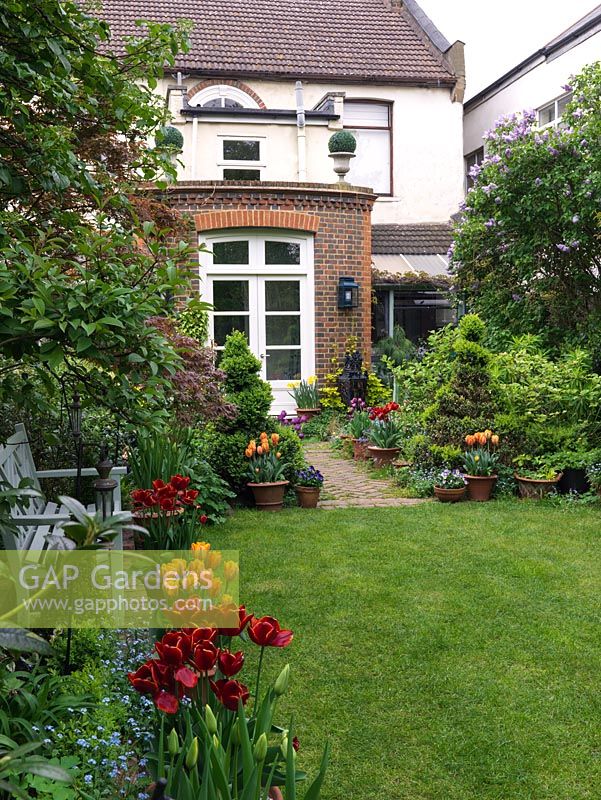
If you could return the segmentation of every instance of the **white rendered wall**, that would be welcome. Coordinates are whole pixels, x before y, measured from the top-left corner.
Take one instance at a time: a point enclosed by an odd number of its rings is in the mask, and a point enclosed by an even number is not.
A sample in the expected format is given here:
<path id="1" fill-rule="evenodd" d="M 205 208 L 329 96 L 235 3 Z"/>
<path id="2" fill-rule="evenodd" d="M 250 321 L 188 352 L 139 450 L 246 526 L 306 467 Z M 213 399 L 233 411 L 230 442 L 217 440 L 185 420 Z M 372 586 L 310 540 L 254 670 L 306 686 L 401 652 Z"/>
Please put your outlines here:
<path id="1" fill-rule="evenodd" d="M 530 71 L 465 114 L 464 135 L 464 154 L 469 154 L 483 145 L 482 137 L 485 131 L 491 128 L 499 117 L 527 109 L 537 109 L 564 93 L 562 86 L 568 83 L 570 76 L 580 71 L 582 67 L 601 58 L 601 33 L 598 33 L 554 59 L 550 61 L 543 61 Z"/>
<path id="2" fill-rule="evenodd" d="M 393 103 L 393 196 L 378 198 L 372 215 L 373 223 L 446 222 L 456 210 L 463 196 L 462 104 L 451 102 L 449 89 L 364 85 L 317 84 L 305 83 L 304 88 L 305 109 L 312 109 L 328 92 L 345 92 L 347 99 L 381 100 Z M 278 123 L 250 119 L 243 123 L 212 121 L 179 116 L 182 100 L 174 94 L 170 104 L 175 124 L 184 134 L 183 166 L 179 173 L 180 180 L 208 180 L 221 178 L 223 166 L 219 166 L 219 137 L 224 134 L 231 136 L 263 137 L 265 168 L 261 174 L 265 181 L 298 181 L 297 129 L 294 117 Z M 336 178 L 327 149 L 328 139 L 341 124 L 309 121 L 305 129 L 306 139 L 307 182 L 334 183 Z M 260 96 L 268 109 L 295 109 L 295 81 L 284 82 L 247 80 L 247 85 Z M 189 89 L 202 80 L 189 78 L 185 84 Z M 169 80 L 157 88 L 165 96 Z M 352 161 L 348 181 L 353 182 Z"/>

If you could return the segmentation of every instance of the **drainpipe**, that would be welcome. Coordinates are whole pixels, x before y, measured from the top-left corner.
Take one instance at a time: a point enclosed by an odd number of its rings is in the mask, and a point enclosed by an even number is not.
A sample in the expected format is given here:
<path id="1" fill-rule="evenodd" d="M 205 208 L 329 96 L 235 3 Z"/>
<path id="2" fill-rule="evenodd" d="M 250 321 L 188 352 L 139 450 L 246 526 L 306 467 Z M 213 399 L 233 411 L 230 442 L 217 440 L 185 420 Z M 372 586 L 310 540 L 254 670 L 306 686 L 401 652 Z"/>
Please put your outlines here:
<path id="1" fill-rule="evenodd" d="M 303 182 L 307 180 L 306 163 L 306 145 L 305 122 L 305 114 L 303 94 L 303 87 L 301 81 L 297 81 L 295 85 L 295 89 L 297 116 L 297 141 L 298 163 L 298 178 L 299 182 Z"/>

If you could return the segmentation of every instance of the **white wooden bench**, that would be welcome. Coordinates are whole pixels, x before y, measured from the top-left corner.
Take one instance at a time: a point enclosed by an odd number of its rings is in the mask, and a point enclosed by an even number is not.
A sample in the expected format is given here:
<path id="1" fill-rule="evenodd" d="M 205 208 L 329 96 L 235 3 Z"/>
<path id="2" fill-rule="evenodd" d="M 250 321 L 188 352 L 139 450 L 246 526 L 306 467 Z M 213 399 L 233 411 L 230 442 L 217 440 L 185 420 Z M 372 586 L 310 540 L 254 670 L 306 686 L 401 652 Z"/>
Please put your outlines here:
<path id="1" fill-rule="evenodd" d="M 48 546 L 52 547 L 52 539 L 57 536 L 65 536 L 61 525 L 71 518 L 67 510 L 53 502 L 46 502 L 44 498 L 32 498 L 26 507 L 13 509 L 12 521 L 20 529 L 18 536 L 9 530 L 1 530 L 5 550 L 43 550 Z M 15 434 L 8 438 L 5 445 L 0 445 L 0 479 L 5 481 L 14 488 L 18 487 L 22 479 L 26 478 L 30 479 L 32 488 L 42 492 L 40 481 L 47 478 L 76 478 L 77 469 L 37 470 L 34 461 L 25 427 L 21 422 L 15 426 Z M 118 482 L 113 494 L 115 511 L 121 511 L 121 476 L 127 472 L 126 467 L 114 467 L 110 475 Z M 82 477 L 99 476 L 95 468 L 81 468 Z M 113 543 L 116 549 L 122 549 L 121 537 Z M 95 511 L 93 503 L 87 510 Z"/>

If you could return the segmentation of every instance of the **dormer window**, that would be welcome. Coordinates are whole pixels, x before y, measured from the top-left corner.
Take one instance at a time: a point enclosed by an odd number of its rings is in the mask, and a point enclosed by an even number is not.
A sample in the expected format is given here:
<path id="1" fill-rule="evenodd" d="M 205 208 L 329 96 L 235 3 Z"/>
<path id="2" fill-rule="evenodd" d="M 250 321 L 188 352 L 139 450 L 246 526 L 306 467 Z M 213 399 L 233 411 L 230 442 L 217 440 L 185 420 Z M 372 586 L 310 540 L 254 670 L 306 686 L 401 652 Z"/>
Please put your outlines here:
<path id="1" fill-rule="evenodd" d="M 226 84 L 213 84 L 202 89 L 191 96 L 188 102 L 190 106 L 202 108 L 229 109 L 254 108 L 260 107 L 256 100 L 240 88 Z"/>

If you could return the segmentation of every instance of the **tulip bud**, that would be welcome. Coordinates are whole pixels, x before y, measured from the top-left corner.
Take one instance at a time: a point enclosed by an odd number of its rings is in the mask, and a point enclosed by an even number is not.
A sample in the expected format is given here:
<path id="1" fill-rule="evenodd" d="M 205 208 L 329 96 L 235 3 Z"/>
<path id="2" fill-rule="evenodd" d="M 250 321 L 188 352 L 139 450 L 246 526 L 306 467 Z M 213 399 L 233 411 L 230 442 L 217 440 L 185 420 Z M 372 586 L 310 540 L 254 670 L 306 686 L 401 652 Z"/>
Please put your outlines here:
<path id="1" fill-rule="evenodd" d="M 198 760 L 199 752 L 198 740 L 197 737 L 194 737 L 187 752 L 185 760 L 185 765 L 187 769 L 191 770 L 196 764 Z"/>
<path id="2" fill-rule="evenodd" d="M 267 753 L 268 745 L 266 733 L 262 733 L 255 744 L 254 749 L 254 757 L 256 762 L 261 762 L 265 760 Z"/>
<path id="3" fill-rule="evenodd" d="M 213 746 L 216 751 L 218 751 L 220 744 L 218 737 L 215 735 L 213 735 Z"/>
<path id="4" fill-rule="evenodd" d="M 286 664 L 280 673 L 274 684 L 273 689 L 277 697 L 283 695 L 287 690 L 289 682 L 290 670 L 289 664 Z"/>
<path id="5" fill-rule="evenodd" d="M 282 740 L 280 747 L 280 751 L 285 760 L 288 758 L 288 753 L 289 743 L 288 732 L 286 732 Z M 296 750 L 293 746 L 292 751 L 292 757 L 294 763 L 296 759 Z"/>
<path id="6" fill-rule="evenodd" d="M 205 720 L 209 734 L 214 735 L 217 733 L 217 721 L 213 712 L 209 705 L 205 705 Z"/>
<path id="7" fill-rule="evenodd" d="M 179 748 L 179 738 L 177 732 L 175 728 L 173 728 L 170 733 L 167 740 L 168 746 L 168 752 L 170 756 L 174 756 L 178 754 Z"/>

